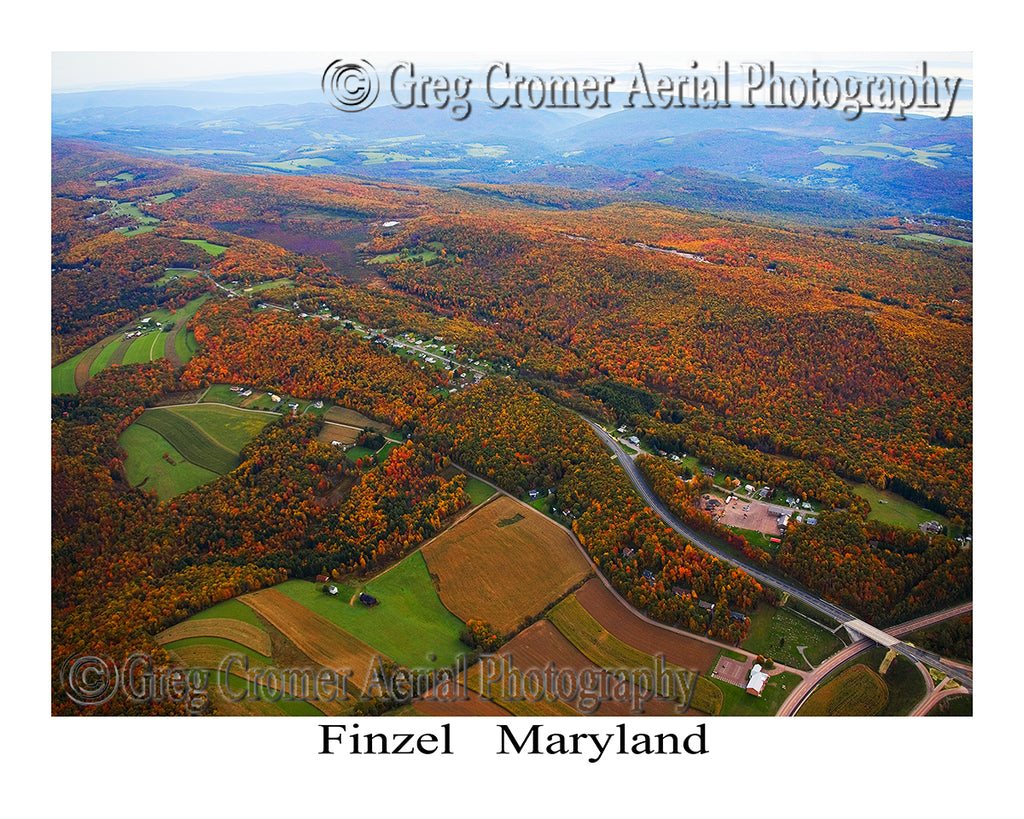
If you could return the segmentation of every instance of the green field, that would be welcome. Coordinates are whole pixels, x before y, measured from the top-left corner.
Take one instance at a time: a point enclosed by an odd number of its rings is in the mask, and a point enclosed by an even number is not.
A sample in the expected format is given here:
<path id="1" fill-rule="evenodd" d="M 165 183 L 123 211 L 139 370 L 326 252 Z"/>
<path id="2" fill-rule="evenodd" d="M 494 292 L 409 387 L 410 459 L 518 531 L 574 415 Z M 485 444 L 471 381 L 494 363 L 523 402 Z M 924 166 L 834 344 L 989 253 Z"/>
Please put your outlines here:
<path id="1" fill-rule="evenodd" d="M 125 466 L 130 483 L 146 490 L 154 490 L 162 501 L 206 483 L 235 468 L 239 462 L 238 453 L 273 417 L 217 406 L 185 405 L 179 407 L 148 410 L 121 435 L 120 442 L 128 454 Z M 173 464 L 162 456 L 168 454 Z"/>
<path id="2" fill-rule="evenodd" d="M 177 334 L 175 338 L 175 350 L 182 361 L 187 363 L 198 350 L 198 343 L 195 338 L 194 333 L 190 330 L 186 330 Z"/>
<path id="3" fill-rule="evenodd" d="M 181 415 L 165 409 L 149 409 L 134 423 L 154 431 L 168 442 L 185 458 L 197 466 L 218 474 L 225 474 L 233 470 L 239 463 L 238 454 L 219 444 L 198 426 Z"/>
<path id="4" fill-rule="evenodd" d="M 173 279 L 189 279 L 194 278 L 201 272 L 197 270 L 177 268 L 167 268 L 163 276 L 152 283 L 155 287 L 167 284 Z"/>
<path id="5" fill-rule="evenodd" d="M 241 411 L 219 406 L 186 405 L 177 407 L 166 408 L 166 411 L 184 418 L 197 426 L 222 446 L 237 453 L 274 418 L 264 414 Z"/>
<path id="6" fill-rule="evenodd" d="M 79 353 L 70 359 L 57 365 L 51 369 L 51 393 L 56 394 L 74 394 L 78 392 L 74 378 L 76 368 L 79 362 L 86 354 L 88 350 Z"/>
<path id="7" fill-rule="evenodd" d="M 845 645 L 833 634 L 787 610 L 762 605 L 752 614 L 750 632 L 741 645 L 746 650 L 772 659 L 784 665 L 799 669 L 808 667 L 798 648 L 802 647 L 808 660 L 815 666 Z"/>
<path id="8" fill-rule="evenodd" d="M 469 650 L 458 638 L 464 624 L 441 604 L 421 554 L 417 551 L 389 570 L 363 585 L 335 583 L 339 590 L 337 597 L 324 594 L 321 584 L 291 579 L 275 588 L 397 662 L 410 668 L 449 666 Z M 371 608 L 349 602 L 357 591 L 364 591 L 380 600 L 378 606 Z"/>
<path id="9" fill-rule="evenodd" d="M 248 606 L 236 599 L 230 599 L 217 604 L 194 615 L 190 619 L 233 619 L 264 629 L 263 625 L 253 610 Z"/>
<path id="10" fill-rule="evenodd" d="M 471 499 L 471 503 L 475 505 L 479 505 L 491 497 L 495 492 L 494 488 L 476 478 L 468 477 L 465 484 L 464 488 Z"/>
<path id="11" fill-rule="evenodd" d="M 226 246 L 223 246 L 211 243 L 205 240 L 193 239 L 186 239 L 182 242 L 195 245 L 202 248 L 211 255 L 216 256 L 221 254 L 226 250 Z"/>
<path id="12" fill-rule="evenodd" d="M 950 245 L 972 247 L 971 242 L 924 232 L 920 233 L 899 235 L 898 238 L 937 244 L 946 244 Z"/>
<path id="13" fill-rule="evenodd" d="M 916 529 L 923 522 L 935 520 L 948 528 L 949 520 L 941 515 L 918 506 L 891 492 L 879 490 L 868 484 L 848 483 L 853 492 L 870 503 L 872 509 L 867 519 Z"/>
<path id="14" fill-rule="evenodd" d="M 225 384 L 213 384 L 207 389 L 202 398 L 201 403 L 219 403 L 228 404 L 234 406 L 240 406 L 246 399 L 240 396 L 238 392 L 232 391 L 230 386 Z"/>
<path id="15" fill-rule="evenodd" d="M 111 359 L 120 345 L 130 343 L 120 339 L 106 345 L 95 359 L 90 367 L 89 373 L 90 379 L 109 365 Z"/>
<path id="16" fill-rule="evenodd" d="M 168 334 L 158 331 L 148 332 L 133 340 L 123 359 L 123 364 L 143 363 L 162 358 L 164 354 L 164 346 Z"/>
<path id="17" fill-rule="evenodd" d="M 130 484 L 145 491 L 155 491 L 159 500 L 166 500 L 217 478 L 218 474 L 192 464 L 162 437 L 152 430 L 133 423 L 120 436 L 119 443 L 126 450 L 125 471 Z M 173 465 L 163 458 L 165 452 L 176 463 Z"/>
<path id="18" fill-rule="evenodd" d="M 267 290 L 282 287 L 291 287 L 295 285 L 294 280 L 287 278 L 282 278 L 271 281 L 261 282 L 245 288 L 244 292 L 249 293 L 256 293 Z"/>

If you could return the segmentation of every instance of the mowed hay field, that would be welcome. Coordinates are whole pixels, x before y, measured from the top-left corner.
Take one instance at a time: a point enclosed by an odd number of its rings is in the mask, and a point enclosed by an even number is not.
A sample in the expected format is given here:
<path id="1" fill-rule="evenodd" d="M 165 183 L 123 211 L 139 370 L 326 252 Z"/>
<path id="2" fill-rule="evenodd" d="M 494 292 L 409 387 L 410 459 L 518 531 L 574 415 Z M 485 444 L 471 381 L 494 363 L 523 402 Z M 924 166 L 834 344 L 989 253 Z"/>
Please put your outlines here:
<path id="1" fill-rule="evenodd" d="M 351 682 L 360 689 L 369 678 L 371 669 L 382 654 L 276 589 L 270 588 L 236 598 L 263 617 L 282 633 L 294 646 L 313 662 L 327 668 L 352 670 Z"/>
<path id="2" fill-rule="evenodd" d="M 437 578 L 439 596 L 446 607 L 462 620 L 479 619 L 489 622 L 500 633 L 509 633 L 525 619 L 539 614 L 545 607 L 593 573 L 593 568 L 566 532 L 535 510 L 506 496 L 501 496 L 486 504 L 426 545 L 421 551 L 431 574 Z"/>

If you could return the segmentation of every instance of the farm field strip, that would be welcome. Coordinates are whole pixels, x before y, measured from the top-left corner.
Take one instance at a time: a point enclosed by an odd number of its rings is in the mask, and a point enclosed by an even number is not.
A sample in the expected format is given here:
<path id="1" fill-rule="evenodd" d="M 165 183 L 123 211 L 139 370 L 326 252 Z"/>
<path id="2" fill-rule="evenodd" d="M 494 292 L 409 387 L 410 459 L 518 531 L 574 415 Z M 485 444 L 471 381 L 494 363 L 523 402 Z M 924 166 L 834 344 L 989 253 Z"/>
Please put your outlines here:
<path id="1" fill-rule="evenodd" d="M 267 657 L 272 656 L 270 636 L 262 629 L 241 621 L 227 618 L 208 618 L 182 622 L 156 635 L 157 642 L 162 645 L 191 637 L 218 637 L 233 641 Z"/>
<path id="2" fill-rule="evenodd" d="M 222 446 L 196 425 L 182 416 L 165 409 L 151 409 L 144 412 L 135 423 L 152 430 L 163 437 L 189 461 L 197 466 L 219 474 L 225 474 L 233 470 L 239 463 L 238 455 Z"/>
<path id="3" fill-rule="evenodd" d="M 711 670 L 718 656 L 719 646 L 654 624 L 642 619 L 629 607 L 609 590 L 599 579 L 595 578 L 582 586 L 575 594 L 577 601 L 597 623 L 620 641 L 648 654 L 663 654 L 668 663 L 704 674 Z"/>
<path id="4" fill-rule="evenodd" d="M 532 672 L 541 673 L 551 665 L 558 673 L 570 672 L 568 679 L 579 681 L 584 673 L 599 675 L 602 669 L 587 658 L 548 620 L 540 620 L 521 632 L 499 650 L 498 654 L 512 664 L 513 673 L 518 677 L 511 692 L 521 692 L 523 675 Z M 579 713 L 600 716 L 622 716 L 637 715 L 633 710 L 633 687 L 629 685 L 619 690 L 595 693 L 572 690 L 554 691 L 560 702 Z M 673 716 L 678 714 L 676 701 L 654 699 L 644 703 L 642 713 L 646 715 Z M 504 673 L 502 679 L 493 683 L 493 690 L 502 692 Z"/>
<path id="5" fill-rule="evenodd" d="M 598 667 L 610 670 L 621 669 L 655 669 L 655 657 L 622 642 L 607 631 L 587 612 L 573 594 L 549 611 L 547 617 L 557 629 L 573 646 Z M 673 664 L 665 663 L 670 669 Z M 688 691 L 681 694 L 689 695 Z"/>
<path id="6" fill-rule="evenodd" d="M 592 567 L 566 532 L 535 510 L 503 495 L 486 504 L 426 545 L 422 551 L 430 572 L 438 578 L 438 592 L 446 607 L 462 620 L 480 619 L 490 622 L 501 634 L 510 632 L 527 617 L 534 616 L 592 573 Z"/>
<path id="7" fill-rule="evenodd" d="M 377 651 L 276 589 L 270 588 L 237 598 L 266 619 L 312 661 L 326 668 L 339 669 L 353 669 L 351 680 L 356 687 L 362 688 L 378 658 L 386 659 Z"/>

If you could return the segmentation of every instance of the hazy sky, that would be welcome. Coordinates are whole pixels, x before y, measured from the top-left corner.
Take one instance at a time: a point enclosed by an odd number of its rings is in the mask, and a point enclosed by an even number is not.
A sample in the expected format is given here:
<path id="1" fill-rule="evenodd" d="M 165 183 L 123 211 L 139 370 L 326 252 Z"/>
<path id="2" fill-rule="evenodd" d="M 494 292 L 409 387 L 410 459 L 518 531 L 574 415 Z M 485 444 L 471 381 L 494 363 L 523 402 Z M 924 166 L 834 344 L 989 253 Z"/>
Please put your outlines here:
<path id="1" fill-rule="evenodd" d="M 430 54 L 373 51 L 357 53 L 321 52 L 52 52 L 52 91 L 64 91 L 121 87 L 253 75 L 268 75 L 301 72 L 319 75 L 327 64 L 340 57 L 366 58 L 379 67 L 403 59 L 419 59 L 424 63 L 483 69 L 499 58 L 529 68 L 567 71 L 629 71 L 641 60 L 646 66 L 688 68 L 690 60 L 696 60 L 700 67 L 714 71 L 723 59 L 729 60 L 735 69 L 741 61 L 766 63 L 774 59 L 778 71 L 801 71 L 814 67 L 821 71 L 883 72 L 897 74 L 917 73 L 922 59 L 928 62 L 930 73 L 971 79 L 971 54 L 934 52 L 872 53 L 797 53 L 741 50 L 710 53 L 678 51 L 578 53 L 508 52 L 497 49 L 491 52 L 449 52 Z"/>

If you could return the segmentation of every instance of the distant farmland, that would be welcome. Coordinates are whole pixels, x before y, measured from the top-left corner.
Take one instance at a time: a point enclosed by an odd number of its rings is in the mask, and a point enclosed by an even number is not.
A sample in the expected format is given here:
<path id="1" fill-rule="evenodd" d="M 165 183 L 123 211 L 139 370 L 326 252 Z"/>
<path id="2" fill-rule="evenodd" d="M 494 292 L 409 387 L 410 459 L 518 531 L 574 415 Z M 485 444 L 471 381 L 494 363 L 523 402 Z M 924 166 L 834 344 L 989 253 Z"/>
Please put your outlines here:
<path id="1" fill-rule="evenodd" d="M 166 357 L 176 367 L 188 361 L 198 348 L 193 335 L 185 326 L 208 296 L 203 295 L 176 311 L 161 309 L 146 314 L 66 361 L 51 369 L 51 393 L 77 393 L 88 380 L 107 367 L 125 364 L 142 363 Z M 156 321 L 163 325 L 174 323 L 173 329 L 169 333 L 156 329 Z M 125 338 L 125 333 L 142 332 L 136 338 Z"/>
<path id="2" fill-rule="evenodd" d="M 503 495 L 488 503 L 425 546 L 422 551 L 429 570 L 437 578 L 438 592 L 446 607 L 462 620 L 481 619 L 489 622 L 501 633 L 511 632 L 526 618 L 536 615 L 593 572 L 592 566 L 565 531 L 536 511 Z"/>

